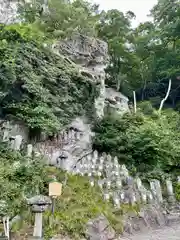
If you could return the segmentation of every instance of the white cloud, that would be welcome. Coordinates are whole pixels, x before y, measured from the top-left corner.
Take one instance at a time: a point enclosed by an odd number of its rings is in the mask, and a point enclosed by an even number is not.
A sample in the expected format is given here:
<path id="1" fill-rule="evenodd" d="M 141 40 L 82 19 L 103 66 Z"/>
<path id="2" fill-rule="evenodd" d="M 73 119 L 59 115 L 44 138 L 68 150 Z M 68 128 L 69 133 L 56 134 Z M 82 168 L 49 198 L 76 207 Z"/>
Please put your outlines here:
<path id="1" fill-rule="evenodd" d="M 130 10 L 130 11 L 134 12 L 136 16 L 136 20 L 133 22 L 133 26 L 137 26 L 140 22 L 144 22 L 150 20 L 152 20 L 151 19 L 147 17 L 147 16 L 152 8 L 157 2 L 157 0 L 94 0 L 92 1 L 100 5 L 100 9 L 108 10 L 111 9 L 117 9 L 125 13 L 126 12 Z"/>

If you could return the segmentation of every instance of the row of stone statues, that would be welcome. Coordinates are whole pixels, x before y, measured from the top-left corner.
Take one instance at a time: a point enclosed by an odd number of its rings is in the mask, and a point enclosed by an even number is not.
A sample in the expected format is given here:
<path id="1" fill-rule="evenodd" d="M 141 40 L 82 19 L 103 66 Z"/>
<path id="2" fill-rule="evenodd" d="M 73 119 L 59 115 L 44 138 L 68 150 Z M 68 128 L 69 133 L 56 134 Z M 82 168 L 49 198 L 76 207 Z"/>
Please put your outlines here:
<path id="1" fill-rule="evenodd" d="M 75 174 L 79 174 L 83 176 L 88 176 L 90 184 L 93 187 L 96 183 L 101 189 L 105 200 L 112 200 L 115 206 L 120 206 L 121 203 L 127 203 L 134 204 L 138 202 L 148 203 L 157 202 L 161 204 L 165 200 L 171 201 L 175 201 L 175 196 L 172 182 L 170 179 L 166 179 L 165 183 L 166 187 L 166 194 L 167 198 L 163 199 L 163 195 L 161 184 L 159 180 L 155 179 L 150 179 L 148 186 L 145 187 L 140 178 L 130 176 L 129 172 L 125 165 L 120 165 L 117 157 L 112 158 L 110 155 L 102 154 L 101 156 L 96 150 L 93 153 L 84 158 L 80 160 L 72 171 Z M 179 177 L 178 180 L 179 183 Z"/>

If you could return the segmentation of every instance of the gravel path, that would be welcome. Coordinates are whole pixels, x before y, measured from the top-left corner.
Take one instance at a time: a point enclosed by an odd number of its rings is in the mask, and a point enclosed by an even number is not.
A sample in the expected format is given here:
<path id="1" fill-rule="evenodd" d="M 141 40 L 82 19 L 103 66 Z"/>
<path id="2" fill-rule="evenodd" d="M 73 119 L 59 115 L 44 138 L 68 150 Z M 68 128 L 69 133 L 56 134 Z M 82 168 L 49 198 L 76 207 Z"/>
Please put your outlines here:
<path id="1" fill-rule="evenodd" d="M 145 233 L 141 233 L 124 238 L 121 238 L 121 240 L 180 240 L 180 224 L 169 227 L 165 227 L 157 230 L 151 231 Z"/>

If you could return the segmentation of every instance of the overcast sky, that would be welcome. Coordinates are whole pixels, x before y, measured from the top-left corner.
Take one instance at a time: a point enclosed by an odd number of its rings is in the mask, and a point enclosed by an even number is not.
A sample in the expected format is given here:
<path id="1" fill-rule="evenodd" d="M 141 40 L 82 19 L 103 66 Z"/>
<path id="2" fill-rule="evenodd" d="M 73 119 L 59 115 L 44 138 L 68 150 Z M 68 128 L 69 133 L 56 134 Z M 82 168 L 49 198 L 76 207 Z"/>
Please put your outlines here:
<path id="1" fill-rule="evenodd" d="M 111 9 L 117 9 L 123 12 L 132 11 L 134 12 L 136 16 L 136 20 L 133 22 L 133 26 L 137 26 L 140 22 L 144 22 L 148 20 L 150 20 L 151 19 L 147 17 L 147 13 L 148 15 L 150 10 L 157 2 L 157 0 L 93 0 L 93 2 L 100 4 L 100 9 L 108 10 Z"/>

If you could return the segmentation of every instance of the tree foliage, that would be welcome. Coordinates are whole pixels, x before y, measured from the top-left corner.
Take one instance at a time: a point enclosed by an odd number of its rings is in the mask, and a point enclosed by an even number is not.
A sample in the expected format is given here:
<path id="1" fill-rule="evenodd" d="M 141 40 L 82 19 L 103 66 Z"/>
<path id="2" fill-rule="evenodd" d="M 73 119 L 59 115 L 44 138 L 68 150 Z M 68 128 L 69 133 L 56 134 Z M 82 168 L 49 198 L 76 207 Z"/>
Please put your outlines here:
<path id="1" fill-rule="evenodd" d="M 71 1 L 59 0 L 53 0 L 49 1 L 45 4 L 43 0 L 34 0 L 19 5 L 19 12 L 22 19 L 29 23 L 36 23 L 39 28 L 45 33 L 48 38 L 63 38 L 71 36 L 74 33 L 79 33 L 88 35 L 92 36 L 95 35 L 95 25 L 99 17 L 98 6 L 94 4 L 90 4 L 88 1 L 80 0 Z"/>
<path id="2" fill-rule="evenodd" d="M 159 116 L 157 112 L 148 104 L 143 104 L 142 108 L 145 114 L 140 111 L 135 115 L 126 115 L 121 118 L 117 115 L 112 115 L 105 117 L 102 121 L 97 123 L 95 127 L 96 135 L 94 139 L 94 148 L 102 152 L 107 152 L 114 156 L 118 157 L 120 162 L 127 164 L 130 167 L 135 167 L 141 172 L 154 170 L 158 168 L 166 172 L 171 172 L 174 168 L 179 167 L 180 161 L 180 148 L 178 143 L 180 140 L 179 123 L 180 119 L 179 114 L 171 110 L 165 111 Z"/>
<path id="3" fill-rule="evenodd" d="M 107 74 L 106 84 L 117 89 L 132 98 L 132 91 L 137 90 L 137 100 L 149 99 L 159 96 L 162 98 L 168 86 L 167 79 L 172 78 L 174 82 L 172 85 L 171 93 L 168 100 L 174 107 L 180 96 L 178 78 L 180 74 L 179 55 L 180 57 L 180 20 L 179 22 L 180 7 L 179 0 L 168 1 L 160 0 L 158 2 L 151 11 L 151 15 L 153 18 L 153 22 L 146 22 L 142 23 L 134 29 L 132 26 L 132 21 L 135 17 L 134 13 L 129 11 L 125 14 L 118 10 L 100 11 L 97 5 L 91 4 L 83 0 L 70 1 L 58 0 L 53 0 L 44 5 L 44 1 L 36 0 L 20 6 L 20 10 L 21 15 L 26 22 L 35 24 L 46 36 L 56 38 L 62 38 L 71 36 L 75 31 L 87 35 L 94 35 L 106 41 L 109 46 L 109 50 L 110 62 L 106 70 Z"/>
<path id="4" fill-rule="evenodd" d="M 180 9 L 180 5 L 178 0 L 169 1 L 159 0 L 151 12 L 154 22 L 148 22 L 142 23 L 134 29 L 131 26 L 132 17 L 136 17 L 132 14 L 125 14 L 117 10 L 111 10 L 102 14 L 98 25 L 97 26 L 99 37 L 107 41 L 109 45 L 110 63 L 107 69 L 107 84 L 116 88 L 131 97 L 133 90 L 136 90 L 138 94 L 138 100 L 151 99 L 149 98 L 159 96 L 162 98 L 165 90 L 162 89 L 162 84 L 166 90 L 168 85 L 166 80 L 171 77 L 174 81 L 169 99 L 173 105 L 177 101 L 180 94 L 179 89 L 179 83 L 178 78 L 180 74 L 179 56 L 180 46 L 180 22 L 179 17 Z"/>

